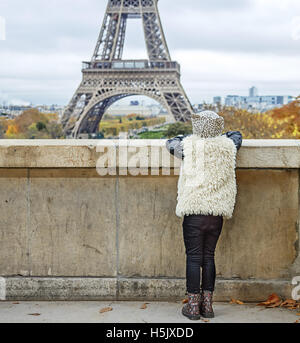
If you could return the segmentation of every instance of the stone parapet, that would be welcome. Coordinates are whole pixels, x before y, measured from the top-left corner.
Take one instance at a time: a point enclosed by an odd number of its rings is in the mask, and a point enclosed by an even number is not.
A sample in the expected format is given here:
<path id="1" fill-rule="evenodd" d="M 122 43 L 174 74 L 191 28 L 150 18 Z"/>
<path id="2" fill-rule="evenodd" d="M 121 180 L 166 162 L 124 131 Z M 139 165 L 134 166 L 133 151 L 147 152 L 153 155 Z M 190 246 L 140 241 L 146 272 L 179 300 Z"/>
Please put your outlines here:
<path id="1" fill-rule="evenodd" d="M 122 171 L 123 165 L 117 157 L 116 163 L 117 171 L 115 175 L 101 177 L 96 170 L 99 160 L 112 144 L 118 145 L 119 141 L 71 140 L 44 141 L 26 140 L 0 140 L 0 299 L 4 295 L 10 300 L 36 300 L 139 299 L 169 299 L 184 297 L 185 254 L 182 236 L 181 219 L 175 216 L 177 189 L 177 177 L 172 171 L 169 175 L 160 170 L 168 166 L 168 153 L 165 148 L 165 141 L 131 141 L 132 148 L 137 148 L 146 170 L 155 159 L 159 172 L 154 175 L 125 175 Z M 263 300 L 272 291 L 277 291 L 286 297 L 291 297 L 291 279 L 300 274 L 299 251 L 299 186 L 300 142 L 291 140 L 245 140 L 237 158 L 237 172 L 238 194 L 234 217 L 225 223 L 216 254 L 218 279 L 216 299 L 225 300 L 231 296 L 247 301 Z M 171 167 L 178 169 L 180 161 L 171 158 Z"/>

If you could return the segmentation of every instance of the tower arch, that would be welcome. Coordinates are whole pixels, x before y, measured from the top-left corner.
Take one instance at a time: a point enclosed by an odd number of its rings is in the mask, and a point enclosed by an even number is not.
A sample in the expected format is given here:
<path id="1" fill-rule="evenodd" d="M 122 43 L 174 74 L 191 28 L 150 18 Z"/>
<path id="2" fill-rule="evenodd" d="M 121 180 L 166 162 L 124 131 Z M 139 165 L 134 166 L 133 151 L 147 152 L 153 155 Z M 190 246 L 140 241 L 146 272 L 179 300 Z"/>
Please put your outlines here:
<path id="1" fill-rule="evenodd" d="M 155 96 L 149 92 L 144 92 L 138 91 L 133 94 L 133 93 L 124 94 L 124 93 L 113 92 L 108 95 L 104 95 L 98 98 L 96 102 L 85 109 L 85 114 L 81 115 L 79 120 L 77 121 L 73 131 L 74 138 L 82 134 L 93 133 L 97 133 L 101 121 L 107 109 L 111 106 L 118 101 L 127 97 L 136 96 L 142 95 L 152 99 L 159 103 L 164 109 L 166 106 L 162 98 Z"/>

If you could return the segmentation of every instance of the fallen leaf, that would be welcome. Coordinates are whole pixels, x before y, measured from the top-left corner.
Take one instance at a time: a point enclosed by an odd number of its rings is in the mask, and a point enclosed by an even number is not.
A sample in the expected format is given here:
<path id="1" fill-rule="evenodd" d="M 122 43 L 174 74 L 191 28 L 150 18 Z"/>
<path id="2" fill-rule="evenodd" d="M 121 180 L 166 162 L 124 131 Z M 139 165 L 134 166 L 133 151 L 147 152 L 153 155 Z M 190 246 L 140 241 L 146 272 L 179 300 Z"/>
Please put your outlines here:
<path id="1" fill-rule="evenodd" d="M 277 302 L 273 304 L 267 305 L 266 308 L 274 308 L 279 307 L 282 303 L 281 299 L 280 301 Z"/>
<path id="2" fill-rule="evenodd" d="M 12 304 L 16 305 L 21 303 L 17 302 L 13 302 Z"/>
<path id="3" fill-rule="evenodd" d="M 274 294 L 271 294 L 265 302 L 260 302 L 262 303 L 257 304 L 257 306 L 268 306 L 272 304 L 273 304 L 277 303 L 282 300 L 281 299 L 277 294 L 273 293 Z"/>
<path id="4" fill-rule="evenodd" d="M 284 301 L 281 305 L 281 307 L 294 307 L 296 305 L 296 301 L 292 299 L 288 299 Z"/>
<path id="5" fill-rule="evenodd" d="M 300 313 L 295 314 L 298 316 L 300 316 Z"/>
<path id="6" fill-rule="evenodd" d="M 33 314 L 29 314 L 27 315 L 34 316 L 40 316 L 42 314 L 38 313 L 31 313 Z"/>
<path id="7" fill-rule="evenodd" d="M 299 323 L 299 320 L 297 320 L 293 323 Z"/>
<path id="8" fill-rule="evenodd" d="M 142 305 L 140 309 L 144 310 L 147 309 L 147 304 L 146 303 Z"/>
<path id="9" fill-rule="evenodd" d="M 210 322 L 210 320 L 202 319 L 201 320 L 201 321 L 206 323 Z"/>
<path id="10" fill-rule="evenodd" d="M 113 310 L 111 307 L 108 307 L 104 308 L 99 311 L 100 313 L 104 313 L 109 312 Z"/>
<path id="11" fill-rule="evenodd" d="M 188 303 L 188 299 L 183 299 L 182 302 L 182 304 L 184 304 Z"/>
<path id="12" fill-rule="evenodd" d="M 240 301 L 241 300 L 234 299 L 232 298 L 230 302 L 230 304 L 233 304 L 244 305 L 244 302 Z"/>

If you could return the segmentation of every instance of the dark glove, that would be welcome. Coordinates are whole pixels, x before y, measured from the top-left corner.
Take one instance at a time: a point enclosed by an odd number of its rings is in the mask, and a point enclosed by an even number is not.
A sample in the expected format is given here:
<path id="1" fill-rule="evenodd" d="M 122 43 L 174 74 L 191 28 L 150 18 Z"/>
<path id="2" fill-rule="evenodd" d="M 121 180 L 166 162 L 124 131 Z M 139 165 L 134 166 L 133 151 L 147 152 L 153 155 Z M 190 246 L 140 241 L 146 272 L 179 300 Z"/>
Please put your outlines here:
<path id="1" fill-rule="evenodd" d="M 241 147 L 242 143 L 242 134 L 238 131 L 229 131 L 231 132 L 227 132 L 225 135 L 233 141 L 238 151 Z"/>
<path id="2" fill-rule="evenodd" d="M 180 159 L 184 159 L 183 149 L 183 145 L 182 142 L 185 137 L 188 137 L 186 136 L 181 135 L 174 138 L 170 139 L 166 142 L 166 147 L 170 153 L 171 154 Z"/>

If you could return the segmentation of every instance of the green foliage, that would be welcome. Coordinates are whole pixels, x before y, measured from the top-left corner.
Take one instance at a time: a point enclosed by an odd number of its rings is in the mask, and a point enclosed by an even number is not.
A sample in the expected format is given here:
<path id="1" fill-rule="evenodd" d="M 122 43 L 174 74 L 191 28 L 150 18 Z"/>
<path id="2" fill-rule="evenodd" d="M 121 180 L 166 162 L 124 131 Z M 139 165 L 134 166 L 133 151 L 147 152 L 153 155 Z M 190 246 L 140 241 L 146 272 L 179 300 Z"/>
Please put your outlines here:
<path id="1" fill-rule="evenodd" d="M 139 138 L 142 139 L 161 139 L 165 138 L 166 132 L 167 131 L 149 131 L 147 132 L 146 132 L 139 134 Z"/>
<path id="2" fill-rule="evenodd" d="M 38 122 L 37 124 L 36 122 L 36 127 L 38 131 L 41 131 L 46 129 L 46 124 L 42 122 Z"/>
<path id="3" fill-rule="evenodd" d="M 144 117 L 137 115 L 136 118 L 136 120 L 143 121 L 141 120 L 145 120 L 145 117 Z"/>
<path id="4" fill-rule="evenodd" d="M 141 120 L 142 117 L 134 114 L 126 116 L 122 117 L 122 123 L 120 123 L 120 118 L 116 117 L 108 117 L 113 119 L 107 120 L 102 120 L 100 124 L 100 131 L 104 132 L 105 137 L 118 136 L 120 132 L 127 132 L 130 130 L 139 129 L 143 127 L 150 127 L 156 125 L 165 123 L 165 118 L 160 117 L 156 118 L 148 118 Z M 141 118 L 138 121 L 137 118 Z M 105 115 L 105 119 L 107 118 Z"/>
<path id="5" fill-rule="evenodd" d="M 166 137 L 171 138 L 180 135 L 184 135 L 191 134 L 192 132 L 192 127 L 191 122 L 186 123 L 180 122 L 175 123 L 170 125 L 169 126 L 166 132 Z"/>

